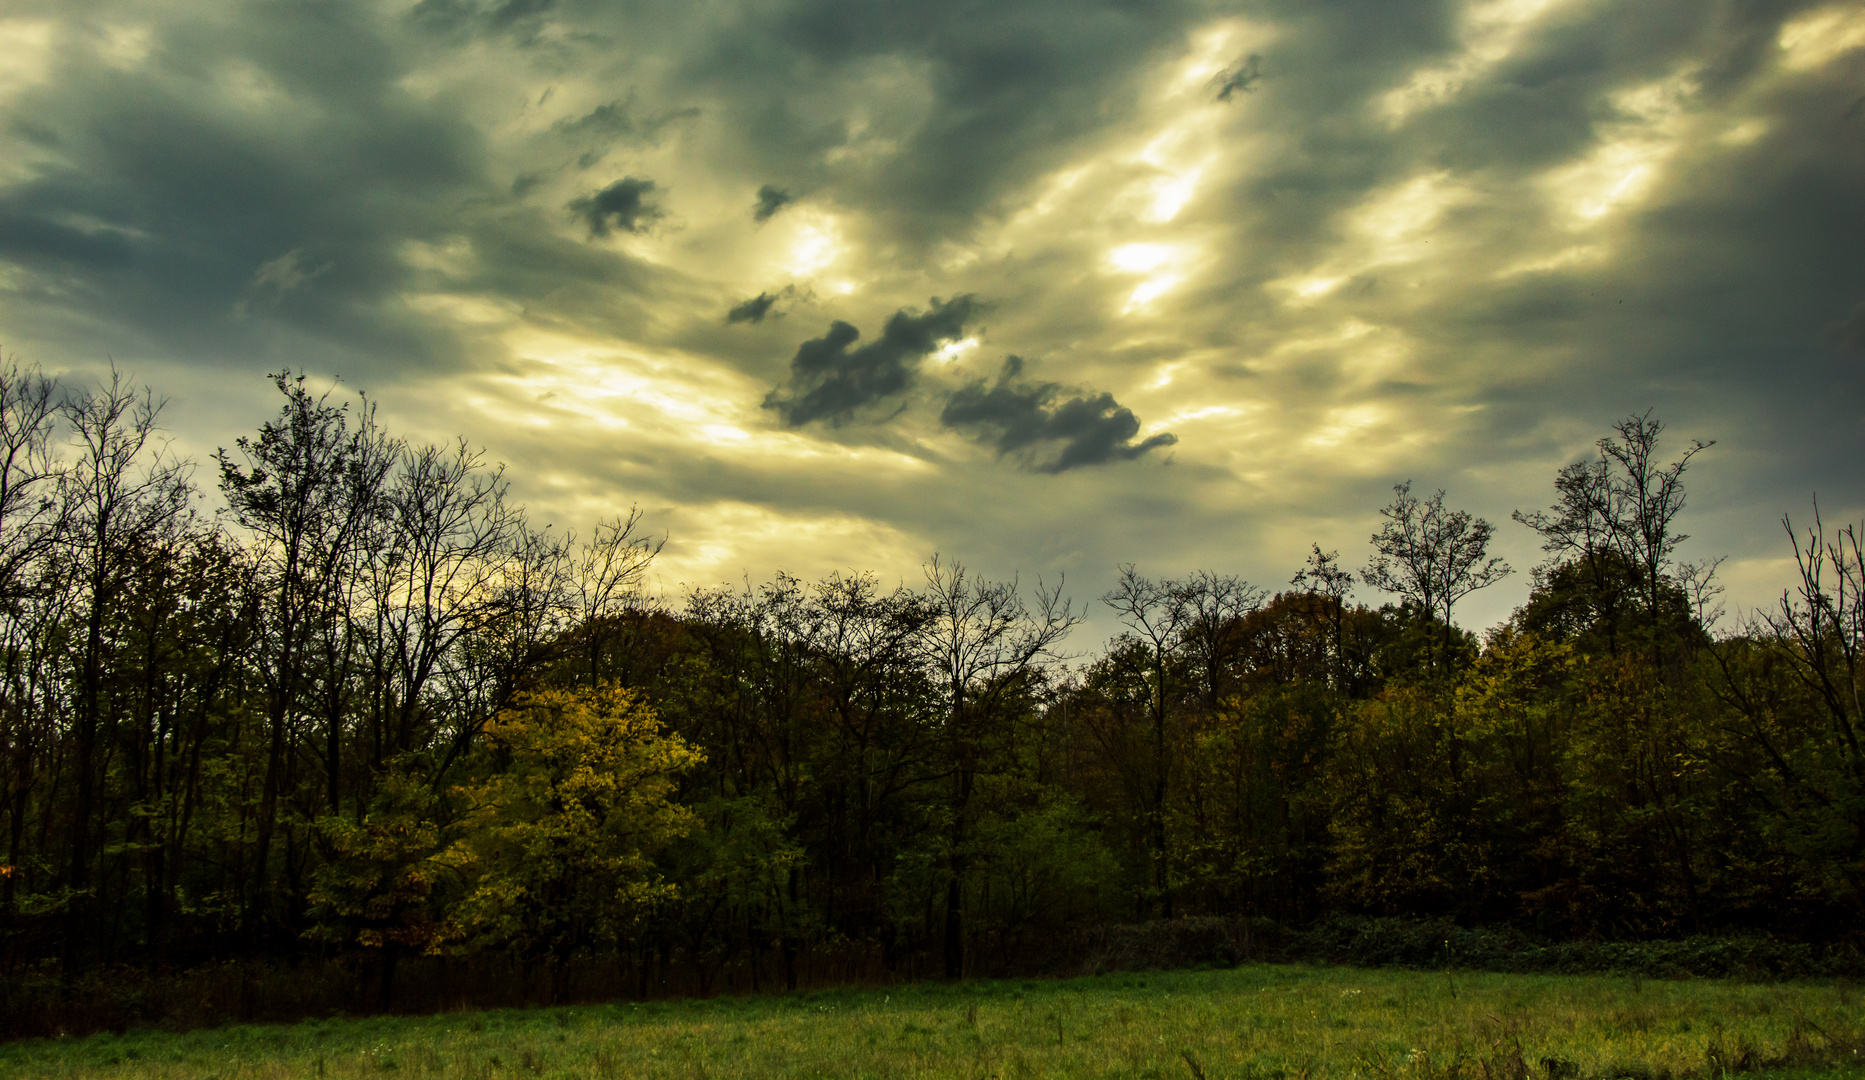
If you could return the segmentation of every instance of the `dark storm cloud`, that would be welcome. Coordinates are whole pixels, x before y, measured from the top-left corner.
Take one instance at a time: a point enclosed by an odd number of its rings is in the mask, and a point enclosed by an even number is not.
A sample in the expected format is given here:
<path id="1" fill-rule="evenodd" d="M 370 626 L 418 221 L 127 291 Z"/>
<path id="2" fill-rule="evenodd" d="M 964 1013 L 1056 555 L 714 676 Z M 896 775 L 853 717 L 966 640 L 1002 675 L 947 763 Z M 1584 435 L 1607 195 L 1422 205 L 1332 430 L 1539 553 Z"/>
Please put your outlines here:
<path id="1" fill-rule="evenodd" d="M 27 264 L 63 264 L 98 267 L 122 264 L 128 261 L 133 251 L 130 237 L 121 230 L 107 227 L 87 230 L 68 226 L 51 219 L 46 200 L 35 206 L 34 192 L 26 192 L 19 196 L 0 199 L 0 258 Z"/>
<path id="2" fill-rule="evenodd" d="M 1334 23 L 1346 6 L 1318 6 L 1268 50 L 1252 107 L 1278 110 L 1262 132 L 1279 146 L 1228 198 L 1246 225 L 1233 248 L 1250 254 L 1224 268 L 1239 323 L 1276 324 L 1287 312 L 1265 282 L 1327 266 L 1359 206 L 1422 174 L 1470 186 L 1425 232 L 1433 253 L 1462 242 L 1458 253 L 1377 267 L 1375 289 L 1352 292 L 1358 276 L 1307 311 L 1401 329 L 1415 346 L 1420 400 L 1473 408 L 1469 432 L 1443 444 L 1447 463 L 1480 442 L 1501 462 L 1521 460 L 1526 442 L 1566 426 L 1584 430 L 1655 402 L 1666 418 L 1724 441 L 1718 501 L 1759 503 L 1758 523 L 1779 516 L 1781 492 L 1858 486 L 1830 464 L 1857 459 L 1865 385 L 1845 347 L 1847 314 L 1865 293 L 1865 199 L 1865 123 L 1847 123 L 1865 56 L 1856 50 L 1816 67 L 1794 67 L 1782 29 L 1811 5 L 1612 1 L 1552 8 L 1523 32 L 1500 61 L 1457 74 L 1449 92 L 1395 121 L 1381 114 L 1382 97 L 1422 66 L 1455 72 L 1456 36 L 1430 24 L 1425 5 L 1392 6 L 1413 34 L 1354 34 Z M 1570 184 L 1601 195 L 1623 176 L 1638 195 L 1582 216 Z M 1355 393 L 1347 373 L 1318 365 L 1305 396 Z M 1738 477 L 1738 452 L 1777 456 L 1769 479 Z M 1535 272 L 1493 272 L 1558 254 L 1564 247 L 1590 256 Z M 1564 170 L 1590 162 L 1600 172 L 1575 179 Z M 1406 408 L 1384 383 L 1374 399 Z"/>
<path id="3" fill-rule="evenodd" d="M 500 27 L 507 26 L 548 13 L 555 5 L 555 0 L 503 0 L 489 8 L 489 20 L 492 25 Z"/>
<path id="4" fill-rule="evenodd" d="M 1137 459 L 1151 450 L 1175 444 L 1178 437 L 1166 432 L 1134 443 L 1141 426 L 1137 416 L 1106 392 L 1063 399 L 1063 388 L 1057 383 L 1021 383 L 1014 381 L 1022 370 L 1022 359 L 1012 355 L 993 385 L 979 379 L 952 394 L 942 412 L 940 421 L 950 428 L 972 431 L 997 448 L 997 454 L 1018 456 L 1032 471 L 1054 474 L 1073 468 Z"/>
<path id="5" fill-rule="evenodd" d="M 661 209 L 648 199 L 657 188 L 653 180 L 629 176 L 621 179 L 591 195 L 577 198 L 568 204 L 568 208 L 587 223 L 591 238 L 607 237 L 614 230 L 637 234 L 663 215 Z"/>
<path id="6" fill-rule="evenodd" d="M 762 405 L 778 412 L 788 426 L 797 427 L 821 418 L 837 425 L 851 419 L 860 408 L 903 393 L 913 384 L 920 361 L 943 344 L 964 337 L 965 327 L 983 308 L 970 294 L 942 302 L 935 296 L 924 313 L 902 308 L 888 319 L 881 338 L 851 350 L 861 333 L 854 325 L 837 319 L 823 337 L 802 343 L 792 360 L 788 387 L 770 392 Z"/>
<path id="7" fill-rule="evenodd" d="M 1395 165 L 1417 169 L 1431 163 L 1507 176 L 1557 165 L 1581 153 L 1613 123 L 1624 118 L 1612 95 L 1638 83 L 1660 79 L 1718 49 L 1718 18 L 1705 19 L 1699 5 L 1668 2 L 1641 4 L 1620 0 L 1556 21 L 1524 40 L 1513 54 L 1473 80 L 1451 99 L 1412 116 L 1400 132 L 1385 138 Z"/>
<path id="8" fill-rule="evenodd" d="M 759 188 L 754 209 L 754 219 L 759 222 L 767 221 L 783 208 L 795 201 L 795 197 L 788 191 L 771 184 L 764 184 Z"/>
<path id="9" fill-rule="evenodd" d="M 406 274 L 398 249 L 405 241 L 443 236 L 462 195 L 478 192 L 483 175 L 480 134 L 455 114 L 407 94 L 408 60 L 362 12 L 344 4 L 283 7 L 251 20 L 218 21 L 229 9 L 193 9 L 154 24 L 145 63 L 115 69 L 78 44 L 59 52 L 44 81 L 18 94 L 8 105 L 55 137 L 0 189 L 0 258 L 22 273 L 10 299 L 39 298 L 8 311 L 13 320 L 93 328 L 98 338 L 72 349 L 72 356 L 98 356 L 104 342 L 136 341 L 138 354 L 187 356 L 193 365 L 244 361 L 260 353 L 269 327 L 303 334 L 294 363 L 340 355 L 395 356 L 401 365 L 429 363 L 443 347 L 403 308 L 383 304 Z M 237 317 L 262 267 L 300 248 L 319 251 L 329 269 L 269 310 L 265 323 Z M 246 90 L 228 86 L 237 70 Z"/>
<path id="10" fill-rule="evenodd" d="M 1371 193 L 1419 171 L 1442 168 L 1441 157 L 1470 142 L 1485 146 L 1496 134 L 1477 141 L 1443 135 L 1416 120 L 1411 129 L 1393 132 L 1375 106 L 1380 95 L 1405 83 L 1413 70 L 1448 58 L 1456 52 L 1458 3 L 1453 0 L 1350 0 L 1324 4 L 1271 0 L 1262 12 L 1280 31 L 1272 46 L 1229 67 L 1205 87 L 1216 98 L 1235 79 L 1247 84 L 1232 91 L 1227 103 L 1251 133 L 1264 140 L 1264 149 L 1227 189 L 1208 193 L 1207 200 L 1226 220 L 1213 220 L 1212 229 L 1239 233 L 1232 250 L 1249 255 L 1232 259 L 1213 271 L 1221 293 L 1263 313 L 1265 326 L 1279 323 L 1279 297 L 1262 290 L 1266 282 L 1312 267 L 1338 238 L 1340 220 Z"/>
<path id="11" fill-rule="evenodd" d="M 461 95 L 410 91 L 435 49 L 400 20 L 383 20 L 363 4 L 299 5 L 249 19 L 233 8 L 196 9 L 153 24 L 144 59 L 125 65 L 90 47 L 96 35 L 74 29 L 39 83 L 15 94 L 0 111 L 33 118 L 29 131 L 0 121 L 0 145 L 11 135 L 15 170 L 0 186 L 0 282 L 0 318 L 11 341 L 32 340 L 48 364 L 112 354 L 143 366 L 164 360 L 193 370 L 290 364 L 341 374 L 355 385 L 380 387 L 471 364 L 476 332 L 432 307 L 406 302 L 436 291 L 546 313 L 573 327 L 640 329 L 685 313 L 661 286 L 680 281 L 623 252 L 570 239 L 557 209 L 523 204 L 536 191 L 556 191 L 565 170 L 564 139 L 639 144 L 693 111 L 638 108 L 632 98 L 572 111 L 562 131 L 547 125 L 515 144 L 471 113 Z M 577 215 L 591 231 L 644 227 L 654 216 L 657 190 L 597 192 L 591 184 Z M 550 99 L 531 90 L 527 111 Z M 522 165 L 516 176 L 497 161 Z"/>

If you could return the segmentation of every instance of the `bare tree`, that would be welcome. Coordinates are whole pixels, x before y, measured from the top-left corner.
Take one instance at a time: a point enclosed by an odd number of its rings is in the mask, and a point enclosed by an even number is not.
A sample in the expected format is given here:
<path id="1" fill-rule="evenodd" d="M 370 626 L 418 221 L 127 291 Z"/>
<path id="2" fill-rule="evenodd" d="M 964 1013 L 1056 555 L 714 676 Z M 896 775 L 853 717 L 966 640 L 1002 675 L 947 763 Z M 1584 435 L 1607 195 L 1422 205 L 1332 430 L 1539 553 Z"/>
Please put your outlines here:
<path id="1" fill-rule="evenodd" d="M 1603 458 L 1617 467 L 1608 484 L 1616 506 L 1616 541 L 1628 561 L 1639 568 L 1641 585 L 1649 611 L 1657 612 L 1661 605 L 1661 590 L 1675 550 L 1689 536 L 1672 531 L 1672 523 L 1685 506 L 1685 493 L 1680 479 L 1692 457 L 1714 444 L 1694 440 L 1677 461 L 1661 466 L 1657 456 L 1657 442 L 1665 426 L 1647 413 L 1627 418 L 1613 425 L 1618 438 L 1604 438 L 1598 445 Z"/>
<path id="2" fill-rule="evenodd" d="M 520 692 L 532 685 L 544 664 L 557 655 L 577 609 L 576 568 L 570 550 L 573 539 L 554 535 L 550 529 L 530 529 L 521 519 L 513 529 L 510 545 L 487 583 L 488 605 L 473 628 L 471 647 L 459 650 L 458 661 L 446 673 L 455 713 L 475 717 L 490 717 L 511 704 Z M 450 759 L 435 775 L 443 774 Z"/>
<path id="3" fill-rule="evenodd" d="M 462 685 L 449 677 L 461 659 L 457 649 L 475 633 L 496 621 L 507 598 L 499 589 L 508 561 L 527 533 L 523 515 L 507 502 L 503 466 L 487 466 L 483 453 L 461 439 L 449 445 L 424 445 L 403 450 L 400 470 L 389 491 L 391 539 L 375 560 L 375 604 L 379 605 L 388 689 L 382 712 L 385 729 L 379 736 L 388 752 L 401 753 L 424 748 L 439 734 L 434 721 L 450 720 L 452 745 L 435 777 L 470 744 L 491 714 L 480 712 L 466 714 L 448 707 L 462 703 L 444 690 Z"/>
<path id="4" fill-rule="evenodd" d="M 646 571 L 667 542 L 665 536 L 658 538 L 640 533 L 643 513 L 637 505 L 625 515 L 597 521 L 591 541 L 584 545 L 573 570 L 576 629 L 582 638 L 590 683 L 598 681 L 602 652 L 613 631 L 616 619 L 640 601 L 639 588 Z"/>
<path id="5" fill-rule="evenodd" d="M 1556 477 L 1557 500 L 1548 510 L 1526 513 L 1517 509 L 1511 517 L 1539 533 L 1547 559 L 1533 570 L 1535 588 L 1545 590 L 1564 576 L 1578 576 L 1590 624 L 1604 631 L 1608 652 L 1617 653 L 1623 594 L 1630 583 L 1615 539 L 1618 531 L 1609 466 L 1603 455 L 1595 459 L 1578 461 L 1561 468 Z"/>
<path id="6" fill-rule="evenodd" d="M 56 383 L 35 370 L 21 368 L 16 358 L 0 361 L 0 606 L 15 596 L 23 570 L 46 553 L 56 540 L 63 504 L 55 497 L 59 466 L 51 446 L 58 406 Z"/>
<path id="7" fill-rule="evenodd" d="M 1172 917 L 1174 904 L 1170 848 L 1165 809 L 1174 778 L 1171 744 L 1174 718 L 1182 696 L 1191 695 L 1208 710 L 1215 709 L 1224 694 L 1242 619 L 1262 606 L 1263 591 L 1238 577 L 1199 571 L 1184 579 L 1154 581 L 1140 576 L 1132 564 L 1122 565 L 1116 586 L 1101 598 L 1127 629 L 1128 656 L 1140 659 L 1146 669 L 1139 674 L 1146 690 L 1152 757 L 1145 812 L 1147 844 L 1153 865 L 1153 886 L 1161 916 Z"/>
<path id="8" fill-rule="evenodd" d="M 1265 591 L 1234 575 L 1222 575 L 1200 570 L 1185 578 L 1168 584 L 1173 590 L 1174 602 L 1186 609 L 1187 618 L 1179 635 L 1179 649 L 1192 663 L 1202 704 L 1206 710 L 1215 710 L 1230 687 L 1231 655 L 1241 637 L 1239 630 L 1244 617 L 1262 607 Z"/>
<path id="9" fill-rule="evenodd" d="M 1829 537 L 1816 505 L 1813 525 L 1802 538 L 1787 517 L 1782 520 L 1794 547 L 1799 583 L 1793 592 L 1782 596 L 1777 612 L 1766 619 L 1776 638 L 1791 645 L 1786 652 L 1796 676 L 1820 701 L 1854 779 L 1865 782 L 1865 694 L 1860 685 L 1865 676 L 1865 548 L 1861 547 L 1860 533 L 1865 526 L 1845 525 Z"/>
<path id="10" fill-rule="evenodd" d="M 1711 632 L 1724 614 L 1725 606 L 1719 598 L 1725 593 L 1724 587 L 1717 579 L 1717 572 L 1727 556 L 1718 556 L 1679 565 L 1675 577 L 1685 596 L 1695 622 L 1707 632 Z"/>
<path id="11" fill-rule="evenodd" d="M 1501 558 L 1487 556 L 1487 546 L 1493 534 L 1493 524 L 1464 511 L 1447 510 L 1444 505 L 1445 492 L 1441 489 L 1424 502 L 1411 495 L 1410 480 L 1394 486 L 1395 500 L 1379 512 L 1387 520 L 1380 531 L 1370 537 L 1377 554 L 1360 576 L 1366 583 L 1409 600 L 1428 616 L 1444 622 L 1444 661 L 1448 663 L 1453 631 L 1452 614 L 1456 602 L 1470 593 L 1492 585 L 1512 572 Z"/>
<path id="12" fill-rule="evenodd" d="M 46 701 L 53 628 L 66 605 L 67 590 L 43 587 L 55 580 L 47 565 L 64 522 L 63 503 L 58 497 L 59 463 L 52 446 L 58 408 L 56 384 L 35 370 L 22 368 L 16 359 L 0 360 L 0 752 L 8 769 L 4 795 L 8 829 L 6 864 L 9 868 L 0 884 L 6 910 L 13 912 L 24 845 L 28 797 L 34 782 L 32 763 L 37 750 L 51 739 L 56 722 Z"/>

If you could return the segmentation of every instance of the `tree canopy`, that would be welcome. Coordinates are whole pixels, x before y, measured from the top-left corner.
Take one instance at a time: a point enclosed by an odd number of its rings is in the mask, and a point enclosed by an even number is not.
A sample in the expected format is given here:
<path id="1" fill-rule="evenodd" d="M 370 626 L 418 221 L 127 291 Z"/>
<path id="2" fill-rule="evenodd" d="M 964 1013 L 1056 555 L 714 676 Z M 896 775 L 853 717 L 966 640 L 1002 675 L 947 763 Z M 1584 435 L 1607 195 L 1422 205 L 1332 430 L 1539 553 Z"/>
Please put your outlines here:
<path id="1" fill-rule="evenodd" d="M 1128 565 L 1104 598 L 1123 630 L 1098 652 L 1070 647 L 1081 613 L 1056 582 L 990 581 L 951 559 L 929 558 L 923 584 L 890 588 L 861 572 L 647 598 L 637 586 L 659 547 L 631 511 L 608 517 L 587 541 L 536 527 L 509 496 L 503 471 L 465 441 L 423 446 L 383 433 L 365 402 L 309 393 L 301 377 L 277 375 L 281 413 L 217 459 L 226 513 L 208 514 L 187 466 L 162 450 L 158 400 L 123 383 L 66 388 L 14 367 L 0 377 L 0 967 L 13 971 L 324 961 L 349 967 L 377 1005 L 393 998 L 397 963 L 508 963 L 558 997 L 578 962 L 617 965 L 653 988 L 794 985 L 827 971 L 958 976 L 1006 965 L 1070 930 L 1144 918 L 1239 914 L 1296 922 L 1347 911 L 1515 924 L 1549 936 L 1632 937 L 1733 929 L 1829 940 L 1865 916 L 1865 764 L 1860 732 L 1861 561 L 1856 526 L 1789 528 L 1799 581 L 1772 614 L 1716 628 L 1712 562 L 1679 563 L 1685 469 L 1708 444 L 1694 443 L 1666 466 L 1650 413 L 1620 421 L 1592 457 L 1558 472 L 1550 509 L 1517 514 L 1547 551 L 1523 608 L 1480 637 L 1453 622 L 1457 601 L 1503 576 L 1489 523 L 1397 484 L 1361 574 L 1317 546 L 1280 592 L 1209 570 L 1161 580 Z"/>

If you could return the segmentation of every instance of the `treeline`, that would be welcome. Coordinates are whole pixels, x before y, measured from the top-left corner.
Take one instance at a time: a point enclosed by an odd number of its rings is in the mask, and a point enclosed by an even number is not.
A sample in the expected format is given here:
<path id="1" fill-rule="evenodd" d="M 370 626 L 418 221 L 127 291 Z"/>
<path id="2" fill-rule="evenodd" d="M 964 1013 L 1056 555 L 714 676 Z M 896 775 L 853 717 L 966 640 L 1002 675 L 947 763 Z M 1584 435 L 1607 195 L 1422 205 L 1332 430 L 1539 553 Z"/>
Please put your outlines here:
<path id="1" fill-rule="evenodd" d="M 401 959 L 507 957 L 550 997 L 575 963 L 612 962 L 648 989 L 673 971 L 693 989 L 795 985 L 802 969 L 828 955 L 907 978 L 991 970 L 1086 926 L 1220 913 L 1300 924 L 1341 912 L 1516 926 L 1549 939 L 1631 939 L 1738 930 L 1827 943 L 1857 932 L 1865 861 L 1865 756 L 1860 745 L 1861 556 L 1856 531 L 1792 533 L 1801 582 L 1777 610 L 1715 635 L 1713 566 L 1676 563 L 1684 472 L 1700 443 L 1665 463 L 1656 420 L 1631 416 L 1556 479 L 1550 509 L 1515 515 L 1547 551 L 1525 606 L 1479 641 L 1451 621 L 1457 601 L 1509 573 L 1487 550 L 1493 526 L 1400 484 L 1362 570 L 1316 547 L 1289 586 L 1271 591 L 1217 573 L 1154 581 L 1129 566 L 1104 598 L 1125 630 L 1091 658 L 1066 651 L 1083 613 L 1054 585 L 991 581 L 935 556 L 918 587 L 887 588 L 865 573 L 694 591 L 674 603 L 650 602 L 637 587 L 659 548 L 632 513 L 600 524 L 586 541 L 535 526 L 509 499 L 502 472 L 466 443 L 418 446 L 382 430 L 365 400 L 343 401 L 281 374 L 281 412 L 207 466 L 225 508 L 208 513 L 196 466 L 167 454 L 152 396 L 125 386 L 62 387 L 14 365 L 5 371 L 0 484 L 0 964 L 11 975 L 315 961 L 350 965 L 386 1003 Z M 1354 599 L 1357 584 L 1395 598 L 1377 607 Z"/>

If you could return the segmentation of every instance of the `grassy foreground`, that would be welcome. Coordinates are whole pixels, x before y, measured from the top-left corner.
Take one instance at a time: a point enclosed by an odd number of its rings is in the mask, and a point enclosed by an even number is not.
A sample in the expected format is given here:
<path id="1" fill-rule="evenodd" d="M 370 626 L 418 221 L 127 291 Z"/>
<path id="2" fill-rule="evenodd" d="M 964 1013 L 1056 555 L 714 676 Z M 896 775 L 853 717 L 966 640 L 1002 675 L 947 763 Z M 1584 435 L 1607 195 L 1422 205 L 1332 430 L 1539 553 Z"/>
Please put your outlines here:
<path id="1" fill-rule="evenodd" d="M 232 1027 L 178 1034 L 148 1031 L 0 1045 L 0 1077 L 131 1078 L 577 1077 L 930 1078 L 1128 1077 L 1145 1080 L 1360 1078 L 1364 1080 L 1658 1080 L 1751 1071 L 1865 1077 L 1865 1008 L 1851 986 L 1370 970 L 1257 965 L 1222 971 L 1159 973 L 1038 982 L 989 982 L 697 1001 L 462 1013 L 420 1018 L 329 1019 L 289 1025 Z"/>

